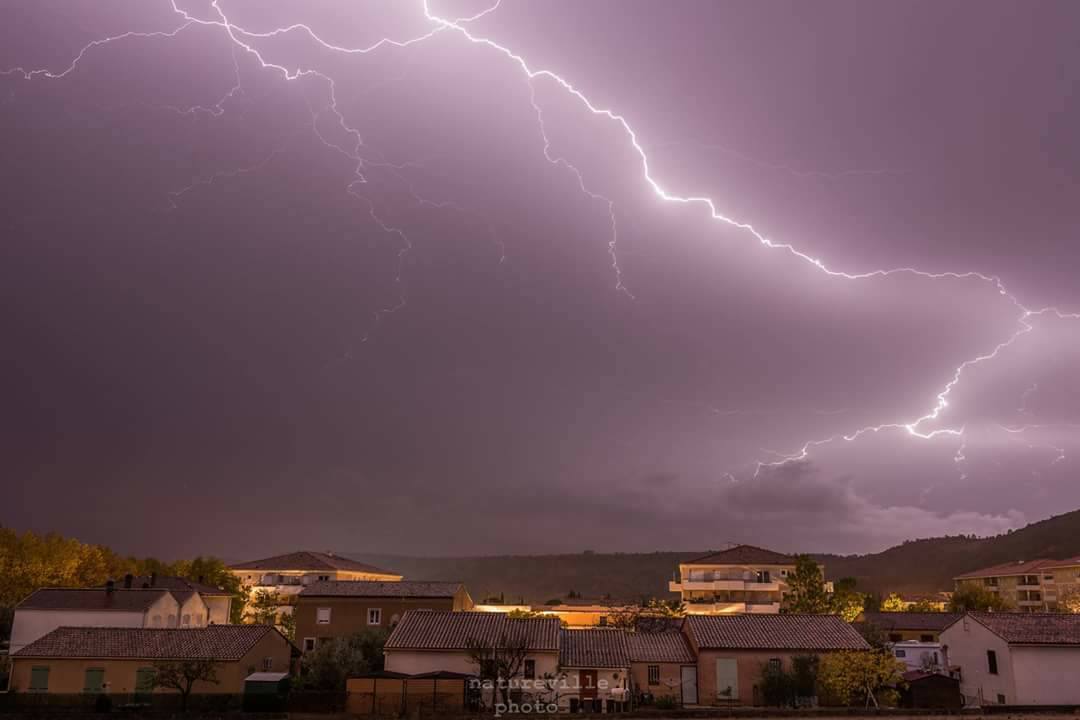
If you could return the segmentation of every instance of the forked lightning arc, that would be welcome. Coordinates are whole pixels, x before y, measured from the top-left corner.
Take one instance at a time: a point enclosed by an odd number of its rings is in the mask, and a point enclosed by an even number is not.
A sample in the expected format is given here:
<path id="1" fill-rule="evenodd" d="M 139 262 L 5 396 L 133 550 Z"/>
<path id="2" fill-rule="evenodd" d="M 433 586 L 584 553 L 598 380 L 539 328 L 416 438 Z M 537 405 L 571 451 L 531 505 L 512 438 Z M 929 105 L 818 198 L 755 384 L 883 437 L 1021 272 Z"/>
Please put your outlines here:
<path id="1" fill-rule="evenodd" d="M 180 25 L 170 30 L 147 32 L 128 31 L 87 43 L 63 70 L 13 68 L 2 74 L 20 74 L 28 80 L 36 78 L 60 79 L 72 74 L 91 52 L 103 46 L 133 38 L 169 39 L 192 27 L 217 28 L 232 42 L 237 84 L 213 106 L 187 108 L 181 112 L 208 112 L 219 115 L 240 87 L 240 75 L 235 54 L 240 51 L 256 59 L 263 69 L 273 70 L 288 80 L 313 76 L 328 84 L 326 109 L 312 112 L 313 130 L 321 142 L 350 160 L 356 171 L 346 190 L 367 204 L 372 218 L 383 231 L 401 238 L 397 278 L 400 286 L 401 263 L 412 246 L 405 231 L 382 220 L 374 204 L 358 190 L 367 180 L 362 169 L 366 166 L 400 167 L 364 158 L 364 143 L 359 129 L 349 124 L 337 105 L 337 80 L 317 70 L 269 61 L 253 43 L 289 33 L 301 33 L 327 51 L 353 55 L 371 54 L 385 47 L 407 48 L 444 33 L 457 35 L 468 43 L 494 52 L 519 68 L 528 86 L 546 161 L 570 171 L 583 194 L 603 204 L 610 219 L 609 249 L 616 290 L 631 294 L 624 285 L 617 255 L 618 230 L 615 201 L 588 187 L 583 173 L 564 157 L 553 155 L 534 81 L 551 82 L 581 104 L 589 113 L 609 120 L 623 133 L 639 160 L 641 176 L 657 198 L 665 202 L 702 207 L 713 220 L 742 231 L 766 248 L 780 250 L 838 280 L 856 281 L 905 274 L 936 280 L 974 279 L 991 285 L 1017 309 L 1017 330 L 988 351 L 961 362 L 940 391 L 929 411 L 916 418 L 862 427 L 851 432 L 808 441 L 796 452 L 780 455 L 778 460 L 757 462 L 753 473 L 806 459 L 814 448 L 840 441 L 851 442 L 867 434 L 896 429 L 926 441 L 942 435 L 960 438 L 955 460 L 959 467 L 965 462 L 965 427 L 933 427 L 949 405 L 949 397 L 970 367 L 992 360 L 1034 328 L 1033 320 L 1041 315 L 1073 320 L 1080 319 L 1080 313 L 1064 312 L 1054 307 L 1029 309 L 1007 290 L 999 277 L 976 272 L 932 272 L 906 267 L 851 273 L 834 269 L 820 259 L 799 250 L 792 244 L 772 240 L 750 223 L 725 215 L 714 200 L 706 196 L 674 194 L 653 176 L 647 152 L 629 121 L 616 111 L 597 106 L 576 86 L 556 72 L 533 67 L 525 58 L 508 47 L 471 29 L 473 23 L 498 10 L 501 0 L 471 16 L 447 19 L 433 11 L 428 0 L 417 0 L 430 29 L 406 40 L 386 37 L 364 47 L 348 47 L 326 42 L 309 24 L 297 23 L 264 31 L 249 30 L 232 22 L 218 0 L 211 1 L 212 17 L 197 17 L 181 7 L 179 0 L 163 0 L 177 17 Z M 318 122 L 323 112 L 329 112 L 350 141 L 347 147 L 330 140 L 320 132 Z M 209 180 L 253 171 L 259 166 L 218 174 Z M 403 293 L 397 306 L 376 312 L 376 319 L 399 308 L 406 301 Z M 1036 426 L 1020 428 L 1004 428 L 1013 434 Z M 190 187 L 171 194 L 174 202 Z M 427 202 L 409 188 L 417 202 Z M 1055 462 L 1064 460 L 1064 450 Z M 1021 399 L 1025 403 L 1031 389 Z"/>

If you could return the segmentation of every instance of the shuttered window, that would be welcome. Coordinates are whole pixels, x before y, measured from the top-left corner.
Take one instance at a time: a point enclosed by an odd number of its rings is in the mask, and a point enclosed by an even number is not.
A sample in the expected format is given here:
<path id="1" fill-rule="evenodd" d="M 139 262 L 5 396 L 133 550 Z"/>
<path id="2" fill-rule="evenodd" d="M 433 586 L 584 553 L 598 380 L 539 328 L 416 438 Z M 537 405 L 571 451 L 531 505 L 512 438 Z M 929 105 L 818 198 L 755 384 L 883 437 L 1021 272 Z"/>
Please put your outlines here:
<path id="1" fill-rule="evenodd" d="M 84 692 L 91 693 L 99 693 L 103 691 L 105 672 L 104 668 L 88 668 L 85 672 Z"/>
<path id="2" fill-rule="evenodd" d="M 49 680 L 49 666 L 37 666 L 31 668 L 30 692 L 47 692 Z"/>
<path id="3" fill-rule="evenodd" d="M 716 691 L 718 699 L 725 700 L 737 700 L 739 697 L 737 660 L 733 658 L 717 658 L 716 663 Z"/>
<path id="4" fill-rule="evenodd" d="M 139 668 L 136 672 L 135 687 L 136 694 L 141 695 L 151 694 L 154 688 L 155 673 L 154 668 L 150 667 Z"/>

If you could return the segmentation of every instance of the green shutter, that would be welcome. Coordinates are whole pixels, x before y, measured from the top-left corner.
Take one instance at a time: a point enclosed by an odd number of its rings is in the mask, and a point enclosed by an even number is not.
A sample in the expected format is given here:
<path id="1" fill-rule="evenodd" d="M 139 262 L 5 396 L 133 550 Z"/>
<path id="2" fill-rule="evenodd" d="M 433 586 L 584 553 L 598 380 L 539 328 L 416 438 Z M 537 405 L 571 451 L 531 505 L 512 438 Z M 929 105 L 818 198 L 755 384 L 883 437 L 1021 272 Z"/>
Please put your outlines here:
<path id="1" fill-rule="evenodd" d="M 30 691 L 35 692 L 48 692 L 49 666 L 36 666 L 31 669 Z"/>
<path id="2" fill-rule="evenodd" d="M 89 693 L 99 693 L 103 691 L 105 671 L 103 668 L 88 668 L 85 672 L 84 692 Z"/>
<path id="3" fill-rule="evenodd" d="M 154 688 L 155 674 L 154 668 L 150 667 L 139 668 L 136 672 L 135 687 L 136 694 L 142 695 L 152 693 Z"/>

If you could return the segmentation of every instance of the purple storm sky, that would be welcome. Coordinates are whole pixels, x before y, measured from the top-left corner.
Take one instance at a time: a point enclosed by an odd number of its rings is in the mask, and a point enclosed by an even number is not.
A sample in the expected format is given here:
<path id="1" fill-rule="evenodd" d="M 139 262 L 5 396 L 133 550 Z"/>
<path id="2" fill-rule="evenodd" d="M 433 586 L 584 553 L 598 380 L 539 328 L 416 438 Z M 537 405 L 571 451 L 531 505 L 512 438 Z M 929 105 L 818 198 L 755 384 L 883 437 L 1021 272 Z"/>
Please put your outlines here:
<path id="1" fill-rule="evenodd" d="M 137 554 L 257 556 L 296 547 L 430 554 L 706 548 L 737 540 L 789 550 L 868 552 L 913 536 L 998 532 L 1080 506 L 1080 281 L 1080 3 L 964 0 L 959 2 L 538 0 L 461 0 L 10 0 L 0 12 L 0 137 L 4 201 L 0 207 L 0 325 L 5 361 L 0 381 L 0 454 L 4 479 L 0 524 L 69 533 Z"/>

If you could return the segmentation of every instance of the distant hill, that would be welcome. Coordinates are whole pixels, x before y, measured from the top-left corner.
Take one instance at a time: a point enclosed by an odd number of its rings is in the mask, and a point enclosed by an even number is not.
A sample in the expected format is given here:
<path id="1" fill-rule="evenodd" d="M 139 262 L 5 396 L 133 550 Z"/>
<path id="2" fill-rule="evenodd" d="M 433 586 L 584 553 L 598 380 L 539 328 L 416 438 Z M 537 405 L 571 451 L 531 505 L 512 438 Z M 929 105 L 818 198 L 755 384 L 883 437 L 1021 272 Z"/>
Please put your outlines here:
<path id="1" fill-rule="evenodd" d="M 670 597 L 666 586 L 680 562 L 701 555 L 704 551 L 641 553 L 590 553 L 554 555 L 426 558 L 360 553 L 343 553 L 351 557 L 401 572 L 408 578 L 460 580 L 466 584 L 475 600 L 501 593 L 507 602 L 542 603 L 549 599 L 565 597 L 571 590 L 590 599 L 608 594 L 617 600 L 644 597 Z M 985 538 L 954 536 L 909 541 L 879 553 L 847 556 L 814 555 L 825 564 L 828 578 L 856 577 L 860 590 L 876 592 L 924 593 L 951 589 L 956 575 L 990 565 L 1039 557 L 1062 558 L 1080 555 L 1080 510 L 1051 518 L 1002 535 Z"/>

